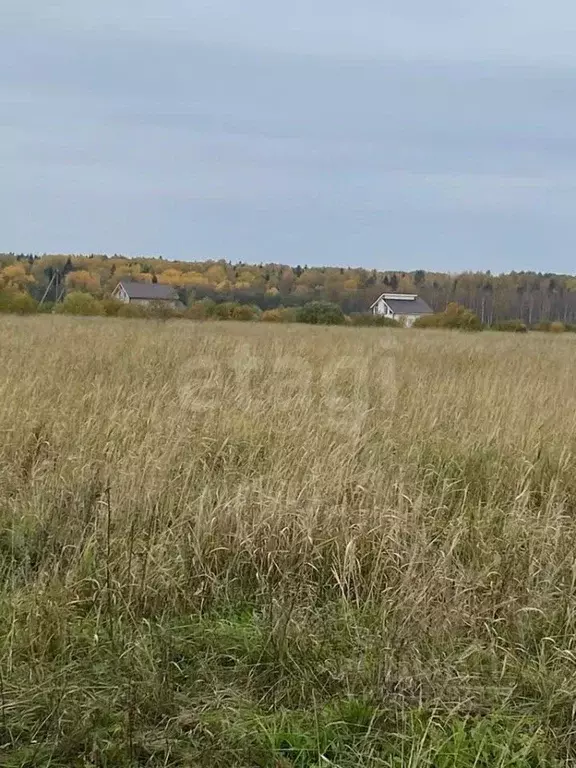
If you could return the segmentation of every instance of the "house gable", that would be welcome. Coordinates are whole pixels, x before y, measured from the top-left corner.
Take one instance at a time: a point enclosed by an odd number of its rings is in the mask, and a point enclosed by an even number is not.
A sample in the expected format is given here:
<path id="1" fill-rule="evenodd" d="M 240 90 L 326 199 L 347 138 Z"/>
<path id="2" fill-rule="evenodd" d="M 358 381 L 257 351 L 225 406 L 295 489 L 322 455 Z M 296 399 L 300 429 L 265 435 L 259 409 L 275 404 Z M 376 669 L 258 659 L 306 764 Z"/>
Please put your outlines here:
<path id="1" fill-rule="evenodd" d="M 383 297 L 380 297 L 376 304 L 375 312 L 380 315 L 392 317 L 393 316 L 393 312 L 389 305 Z"/>
<path id="2" fill-rule="evenodd" d="M 120 282 L 114 290 L 112 294 L 112 298 L 125 302 L 129 301 L 128 295 L 121 282 Z"/>

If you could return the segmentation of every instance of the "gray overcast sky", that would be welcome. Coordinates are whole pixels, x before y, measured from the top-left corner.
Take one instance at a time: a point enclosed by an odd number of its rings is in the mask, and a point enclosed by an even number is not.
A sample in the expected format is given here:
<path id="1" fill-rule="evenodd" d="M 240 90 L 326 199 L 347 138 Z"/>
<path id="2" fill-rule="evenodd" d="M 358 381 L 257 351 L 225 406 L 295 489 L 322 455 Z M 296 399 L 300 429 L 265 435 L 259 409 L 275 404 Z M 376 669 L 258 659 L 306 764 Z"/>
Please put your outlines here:
<path id="1" fill-rule="evenodd" d="M 576 6 L 572 0 L 296 0 L 280 4 L 267 0 L 104 0 L 93 4 L 75 0 L 4 0 L 0 9 L 0 250 L 161 254 L 168 258 L 224 258 L 235 260 L 354 265 L 391 269 L 576 271 Z"/>

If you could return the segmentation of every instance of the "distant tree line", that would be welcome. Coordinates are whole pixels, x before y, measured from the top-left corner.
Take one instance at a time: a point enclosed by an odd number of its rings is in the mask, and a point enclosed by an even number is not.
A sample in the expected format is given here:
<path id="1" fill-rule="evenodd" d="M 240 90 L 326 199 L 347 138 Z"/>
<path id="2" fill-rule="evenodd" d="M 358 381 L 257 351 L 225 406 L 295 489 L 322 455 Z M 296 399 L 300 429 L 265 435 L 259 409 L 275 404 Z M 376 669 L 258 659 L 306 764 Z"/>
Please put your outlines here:
<path id="1" fill-rule="evenodd" d="M 442 312 L 451 304 L 457 304 L 478 316 L 482 326 L 493 326 L 513 320 L 532 326 L 555 322 L 576 324 L 576 276 L 546 273 L 514 272 L 503 275 L 493 275 L 489 272 L 469 272 L 450 274 L 417 270 L 413 272 L 370 270 L 360 268 L 291 266 L 274 263 L 247 264 L 224 261 L 186 262 L 169 261 L 162 258 L 129 258 L 93 254 L 85 256 L 17 254 L 0 254 L 0 292 L 26 294 L 36 302 L 58 302 L 71 293 L 85 293 L 98 300 L 108 299 L 120 280 L 125 279 L 169 284 L 176 288 L 183 304 L 188 308 L 201 301 L 229 305 L 233 303 L 250 306 L 261 312 L 297 309 L 313 302 L 329 302 L 338 306 L 346 316 L 364 314 L 382 292 L 419 293 L 436 312 Z"/>

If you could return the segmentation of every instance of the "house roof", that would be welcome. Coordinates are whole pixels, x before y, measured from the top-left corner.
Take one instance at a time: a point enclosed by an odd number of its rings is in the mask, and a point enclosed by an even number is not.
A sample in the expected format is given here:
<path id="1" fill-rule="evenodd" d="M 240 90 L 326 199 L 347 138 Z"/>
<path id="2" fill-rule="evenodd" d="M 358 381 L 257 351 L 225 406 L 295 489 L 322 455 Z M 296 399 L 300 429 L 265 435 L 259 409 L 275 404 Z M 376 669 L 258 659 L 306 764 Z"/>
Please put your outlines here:
<path id="1" fill-rule="evenodd" d="M 426 314 L 432 314 L 433 310 L 429 306 L 422 298 L 414 294 L 404 294 L 384 293 L 372 304 L 371 309 L 382 299 L 384 300 L 394 314 L 399 315 Z"/>
<path id="2" fill-rule="evenodd" d="M 178 294 L 171 286 L 158 283 L 150 283 L 130 281 L 126 281 L 122 280 L 119 284 L 123 287 L 130 299 L 152 300 L 169 300 L 173 301 L 178 299 Z"/>

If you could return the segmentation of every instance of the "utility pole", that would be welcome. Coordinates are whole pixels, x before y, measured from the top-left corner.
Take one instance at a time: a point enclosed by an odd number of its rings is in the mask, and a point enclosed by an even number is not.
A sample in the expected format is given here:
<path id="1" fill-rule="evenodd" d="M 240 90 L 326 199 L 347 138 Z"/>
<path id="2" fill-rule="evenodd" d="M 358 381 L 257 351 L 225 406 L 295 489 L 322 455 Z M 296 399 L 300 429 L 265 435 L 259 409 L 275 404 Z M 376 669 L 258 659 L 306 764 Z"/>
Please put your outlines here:
<path id="1" fill-rule="evenodd" d="M 54 288 L 55 304 L 59 303 L 62 299 L 65 292 L 65 284 L 61 277 L 62 277 L 60 272 L 57 268 L 53 274 L 51 279 L 45 291 L 39 304 L 39 307 L 43 305 L 50 293 L 53 286 Z"/>
<path id="2" fill-rule="evenodd" d="M 42 306 L 48 295 L 51 288 L 53 284 L 57 273 L 55 271 L 52 276 L 50 281 L 45 291 L 39 304 L 39 306 Z"/>

